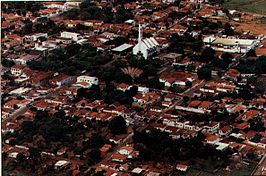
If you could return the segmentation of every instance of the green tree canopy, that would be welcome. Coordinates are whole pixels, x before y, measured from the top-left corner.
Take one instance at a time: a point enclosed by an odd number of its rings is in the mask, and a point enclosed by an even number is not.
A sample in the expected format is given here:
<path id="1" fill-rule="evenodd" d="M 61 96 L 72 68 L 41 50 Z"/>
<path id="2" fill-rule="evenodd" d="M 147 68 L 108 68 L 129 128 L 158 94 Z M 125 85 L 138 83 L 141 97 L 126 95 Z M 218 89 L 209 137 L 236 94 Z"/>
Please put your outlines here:
<path id="1" fill-rule="evenodd" d="M 112 134 L 113 134 L 117 135 L 122 134 L 126 132 L 127 128 L 126 122 L 123 117 L 119 116 L 115 117 L 111 120 L 109 124 L 109 128 Z"/>

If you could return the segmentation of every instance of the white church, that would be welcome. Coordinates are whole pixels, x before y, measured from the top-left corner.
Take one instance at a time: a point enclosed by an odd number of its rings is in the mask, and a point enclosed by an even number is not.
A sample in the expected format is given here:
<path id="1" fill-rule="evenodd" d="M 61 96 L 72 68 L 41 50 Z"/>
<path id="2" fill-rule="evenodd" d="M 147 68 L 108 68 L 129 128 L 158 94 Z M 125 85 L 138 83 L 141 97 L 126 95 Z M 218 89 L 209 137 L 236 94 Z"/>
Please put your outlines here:
<path id="1" fill-rule="evenodd" d="M 142 39 L 141 25 L 139 23 L 139 28 L 138 41 L 137 46 L 136 44 L 133 48 L 133 54 L 136 55 L 140 53 L 142 54 L 145 59 L 147 59 L 155 53 L 159 52 L 160 49 L 159 44 L 153 37 Z"/>

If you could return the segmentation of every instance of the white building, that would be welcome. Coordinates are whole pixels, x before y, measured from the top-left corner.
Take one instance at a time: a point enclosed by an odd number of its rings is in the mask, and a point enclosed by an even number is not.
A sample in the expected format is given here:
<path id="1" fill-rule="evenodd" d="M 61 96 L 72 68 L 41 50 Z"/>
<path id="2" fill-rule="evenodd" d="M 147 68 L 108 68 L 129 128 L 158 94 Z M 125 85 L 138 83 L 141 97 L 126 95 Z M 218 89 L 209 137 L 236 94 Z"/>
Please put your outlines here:
<path id="1" fill-rule="evenodd" d="M 81 35 L 79 33 L 69 32 L 68 32 L 64 31 L 66 32 L 61 32 L 61 37 L 64 38 L 73 39 L 71 40 L 77 41 L 81 39 Z"/>
<path id="2" fill-rule="evenodd" d="M 144 39 L 142 39 L 141 30 L 141 26 L 139 23 L 139 33 L 137 46 L 136 44 L 133 49 L 133 54 L 136 55 L 139 53 L 141 53 L 145 59 L 149 58 L 152 55 L 157 52 L 159 52 L 159 45 L 157 41 L 152 37 Z"/>
<path id="3" fill-rule="evenodd" d="M 18 152 L 11 152 L 13 153 L 9 153 L 8 156 L 12 158 L 16 158 L 18 154 Z"/>
<path id="4" fill-rule="evenodd" d="M 25 39 L 32 41 L 36 41 L 41 37 L 48 38 L 48 34 L 46 33 L 37 33 L 35 34 L 25 35 Z"/>
<path id="5" fill-rule="evenodd" d="M 77 77 L 77 82 L 83 82 L 90 83 L 91 85 L 95 84 L 93 85 L 98 85 L 99 80 L 98 79 L 97 77 L 93 77 L 84 75 Z"/>
<path id="6" fill-rule="evenodd" d="M 44 7 L 49 8 L 53 8 L 51 9 L 56 8 L 57 8 L 63 11 L 66 10 L 66 3 L 64 2 L 45 2 L 43 3 Z"/>
<path id="7" fill-rule="evenodd" d="M 59 161 L 55 163 L 54 168 L 56 169 L 60 169 L 67 166 L 71 164 L 69 161 L 61 160 L 59 160 Z"/>
<path id="8" fill-rule="evenodd" d="M 229 37 L 223 38 L 211 36 L 210 36 L 203 38 L 203 42 L 207 45 L 210 45 L 214 50 L 219 51 L 234 53 L 245 53 L 249 51 L 250 49 L 254 49 L 255 47 L 258 43 L 256 40 L 248 39 L 230 38 Z"/>
<path id="9" fill-rule="evenodd" d="M 22 65 L 15 65 L 11 67 L 11 74 L 16 76 L 20 76 L 21 75 L 23 71 L 26 67 Z"/>

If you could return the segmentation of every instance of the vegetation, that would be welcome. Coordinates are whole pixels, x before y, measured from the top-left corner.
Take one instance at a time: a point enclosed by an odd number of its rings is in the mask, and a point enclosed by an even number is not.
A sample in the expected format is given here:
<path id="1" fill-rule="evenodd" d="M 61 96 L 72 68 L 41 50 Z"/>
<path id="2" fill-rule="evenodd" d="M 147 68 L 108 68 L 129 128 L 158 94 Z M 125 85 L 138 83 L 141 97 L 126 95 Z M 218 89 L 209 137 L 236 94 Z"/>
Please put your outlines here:
<path id="1" fill-rule="evenodd" d="M 239 65 L 238 68 L 241 73 L 258 74 L 256 75 L 264 74 L 266 73 L 266 69 L 265 71 L 266 65 L 266 56 L 261 56 L 259 57 L 255 60 L 248 60 L 250 59 L 245 60 L 241 60 Z"/>
<path id="2" fill-rule="evenodd" d="M 18 13 L 16 14 L 25 16 L 28 10 L 29 11 L 33 13 L 38 12 L 42 7 L 43 9 L 43 4 L 39 2 L 31 1 L 17 1 L 15 2 L 5 2 L 2 7 L 1 9 L 2 9 L 4 13 Z"/>
<path id="3" fill-rule="evenodd" d="M 118 116 L 116 117 L 115 117 L 111 120 L 109 124 L 109 128 L 112 134 L 116 134 L 117 135 L 125 133 L 127 129 L 126 122 L 123 117 L 119 116 Z"/>
<path id="4" fill-rule="evenodd" d="M 95 48 L 88 45 L 84 45 L 74 44 L 74 43 L 64 48 L 60 48 L 53 50 L 51 54 L 50 54 L 45 58 L 39 61 L 32 61 L 28 63 L 28 65 L 31 69 L 35 70 L 39 70 L 46 71 L 50 70 L 58 72 L 65 73 L 70 75 L 74 75 L 84 70 L 91 71 L 97 71 L 97 70 L 101 64 L 102 65 L 110 61 L 112 57 L 111 55 L 106 55 L 98 54 Z"/>
<path id="5" fill-rule="evenodd" d="M 178 161 L 185 161 L 189 158 L 195 158 L 193 159 L 199 158 L 207 160 L 209 158 L 216 159 L 221 157 L 224 165 L 229 164 L 229 159 L 226 154 L 231 151 L 219 152 L 213 147 L 207 145 L 203 147 L 204 134 L 200 133 L 195 137 L 189 139 L 185 139 L 179 138 L 181 139 L 174 140 L 166 133 L 155 129 L 151 129 L 150 133 L 135 131 L 133 138 L 135 144 L 135 148 L 140 151 L 140 159 L 159 162 L 160 161 L 166 162 L 174 164 Z"/>
<path id="6" fill-rule="evenodd" d="M 198 78 L 201 79 L 210 80 L 211 78 L 211 70 L 208 66 L 204 66 L 200 68 L 199 68 L 197 72 Z"/>
<path id="7" fill-rule="evenodd" d="M 179 36 L 178 34 L 174 34 L 170 37 L 169 41 L 169 45 L 168 50 L 170 52 L 176 52 L 182 54 L 184 54 L 184 51 L 185 47 L 191 47 L 192 49 L 192 51 L 200 51 L 200 50 L 203 45 L 203 43 L 201 39 L 198 39 L 194 37 L 190 34 L 188 33 L 183 34 L 185 35 Z"/>
<path id="8" fill-rule="evenodd" d="M 83 1 L 80 5 L 80 9 L 72 9 L 63 13 L 62 16 L 66 17 L 67 19 L 76 20 L 80 19 L 81 20 L 101 20 L 107 23 L 113 22 L 118 23 L 122 23 L 127 20 L 133 18 L 133 15 L 131 11 L 126 9 L 122 7 L 118 8 L 116 12 L 114 13 L 111 6 L 106 6 L 102 8 L 101 8 L 97 6 L 89 0 L 85 0 L 87 1 Z"/>

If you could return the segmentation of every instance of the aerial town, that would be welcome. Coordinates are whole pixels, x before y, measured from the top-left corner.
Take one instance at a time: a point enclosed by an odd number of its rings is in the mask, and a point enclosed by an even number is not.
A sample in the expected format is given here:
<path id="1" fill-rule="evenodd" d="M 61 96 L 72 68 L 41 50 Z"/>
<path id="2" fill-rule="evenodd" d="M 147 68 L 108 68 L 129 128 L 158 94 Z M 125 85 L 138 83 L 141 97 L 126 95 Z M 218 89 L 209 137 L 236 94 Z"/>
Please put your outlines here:
<path id="1" fill-rule="evenodd" d="M 266 175 L 266 13 L 266 1 L 242 0 L 119 0 L 83 0 L 79 1 L 31 1 L 1 2 L 1 128 L 2 174 L 8 176 L 184 176 L 259 176 Z M 233 2 L 244 3 L 238 5 L 247 11 L 240 11 Z"/>

